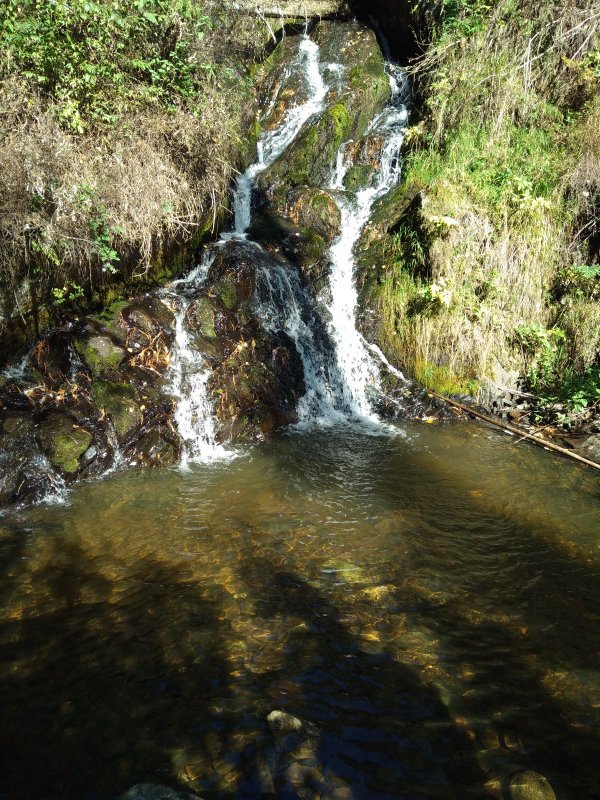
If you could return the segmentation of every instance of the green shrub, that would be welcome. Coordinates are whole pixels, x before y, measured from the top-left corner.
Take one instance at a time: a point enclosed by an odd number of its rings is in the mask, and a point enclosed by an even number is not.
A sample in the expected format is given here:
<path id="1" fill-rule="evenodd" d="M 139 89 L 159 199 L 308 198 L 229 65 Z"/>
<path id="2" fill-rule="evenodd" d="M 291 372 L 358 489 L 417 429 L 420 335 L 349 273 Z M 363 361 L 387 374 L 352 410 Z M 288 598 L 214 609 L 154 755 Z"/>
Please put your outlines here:
<path id="1" fill-rule="evenodd" d="M 90 124 L 113 123 L 123 108 L 138 104 L 154 104 L 169 109 L 185 103 L 193 104 L 216 65 L 203 61 L 202 43 L 211 20 L 202 10 L 202 4 L 186 0 L 43 0 L 4 0 L 0 12 L 0 76 L 5 77 L 19 73 L 44 95 L 53 99 L 58 118 L 67 129 L 80 133 Z"/>

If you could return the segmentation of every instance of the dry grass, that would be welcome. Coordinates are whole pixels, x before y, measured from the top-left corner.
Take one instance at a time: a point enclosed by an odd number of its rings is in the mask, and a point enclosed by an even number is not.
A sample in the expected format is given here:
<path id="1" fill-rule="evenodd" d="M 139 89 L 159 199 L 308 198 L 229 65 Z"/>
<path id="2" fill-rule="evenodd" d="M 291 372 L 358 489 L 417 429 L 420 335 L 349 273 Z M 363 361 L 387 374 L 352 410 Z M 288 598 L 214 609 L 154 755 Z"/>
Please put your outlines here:
<path id="1" fill-rule="evenodd" d="M 461 4 L 469 11 L 442 28 L 442 33 L 411 70 L 423 101 L 424 122 L 419 125 L 421 145 L 410 149 L 404 178 L 408 192 L 421 190 L 422 203 L 417 222 L 425 264 L 416 270 L 411 235 L 399 231 L 378 296 L 385 345 L 411 372 L 433 388 L 458 391 L 474 390 L 476 385 L 499 384 L 526 373 L 531 361 L 518 343 L 518 330 L 526 325 L 543 330 L 559 325 L 564 332 L 570 366 L 582 371 L 595 363 L 600 345 L 598 298 L 555 291 L 561 274 L 573 264 L 591 264 L 598 256 L 600 180 L 600 118 L 597 74 L 586 66 L 599 41 L 600 9 L 592 0 L 571 0 L 567 3 L 497 2 L 492 10 L 469 1 Z"/>
<path id="2" fill-rule="evenodd" d="M 11 317 L 16 305 L 23 310 L 30 304 L 29 284 L 35 284 L 38 301 L 47 301 L 53 290 L 80 285 L 89 298 L 94 290 L 115 281 L 147 280 L 158 254 L 193 238 L 200 230 L 211 227 L 222 212 L 227 193 L 247 143 L 243 138 L 253 108 L 242 72 L 259 51 L 256 23 L 249 18 L 243 23 L 220 2 L 206 3 L 206 10 L 213 14 L 213 28 L 204 39 L 198 59 L 218 65 L 218 71 L 208 74 L 200 97 L 193 98 L 193 104 L 162 108 L 156 105 L 123 108 L 112 126 L 88 125 L 83 133 L 72 133 L 60 124 L 52 99 L 40 96 L 27 80 L 15 74 L 0 81 L 0 293 L 5 317 Z M 119 269 L 114 277 L 105 264 Z"/>

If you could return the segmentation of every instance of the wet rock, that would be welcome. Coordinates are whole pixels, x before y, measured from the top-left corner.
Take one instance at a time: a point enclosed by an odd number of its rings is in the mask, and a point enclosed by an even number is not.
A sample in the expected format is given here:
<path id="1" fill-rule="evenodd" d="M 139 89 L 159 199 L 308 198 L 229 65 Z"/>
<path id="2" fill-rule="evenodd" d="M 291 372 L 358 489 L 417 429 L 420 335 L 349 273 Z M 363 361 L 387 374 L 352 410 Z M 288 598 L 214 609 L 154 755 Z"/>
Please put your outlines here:
<path id="1" fill-rule="evenodd" d="M 578 451 L 587 458 L 600 464 L 600 434 L 594 434 L 585 439 L 578 448 Z"/>
<path id="2" fill-rule="evenodd" d="M 331 558 L 322 564 L 321 569 L 324 573 L 333 574 L 338 579 L 342 580 L 346 583 L 361 583 L 365 581 L 365 576 L 362 570 L 356 565 L 348 561 L 336 558 Z"/>
<path id="3" fill-rule="evenodd" d="M 13 382 L 5 384 L 0 390 L 0 410 L 7 411 L 33 411 L 33 402 L 26 392 L 26 387 Z"/>
<path id="4" fill-rule="evenodd" d="M 46 485 L 46 473 L 40 464 L 39 469 L 35 468 L 35 458 L 39 451 L 35 437 L 35 429 L 33 419 L 29 416 L 10 416 L 4 420 L 0 435 L 0 506 L 13 502 L 30 493 L 35 493 L 36 487 L 42 488 L 40 484 Z"/>
<path id="5" fill-rule="evenodd" d="M 544 776 L 536 772 L 527 770 L 519 773 L 511 778 L 509 792 L 510 800 L 556 800 L 556 796 L 550 784 Z"/>
<path id="6" fill-rule="evenodd" d="M 98 377 L 93 383 L 91 391 L 96 405 L 111 419 L 119 442 L 123 442 L 142 425 L 144 415 L 135 399 L 135 390 L 129 383 L 109 381 Z"/>
<path id="7" fill-rule="evenodd" d="M 183 792 L 167 787 L 155 784 L 138 784 L 130 789 L 126 792 L 118 796 L 117 800 L 201 800 L 198 795 Z"/>
<path id="8" fill-rule="evenodd" d="M 266 109 L 260 119 L 261 129 L 272 130 L 281 124 L 287 112 L 291 109 L 306 102 L 309 98 L 305 80 L 301 70 L 294 69 L 293 65 L 298 56 L 301 40 L 299 36 L 285 37 L 271 56 L 272 65 L 258 87 L 258 95 L 261 108 Z"/>
<path id="9" fill-rule="evenodd" d="M 72 326 L 68 324 L 61 327 L 49 330 L 32 350 L 29 358 L 28 367 L 40 376 L 46 386 L 52 389 L 58 389 L 73 376 Z"/>
<path id="10" fill-rule="evenodd" d="M 146 294 L 123 307 L 120 311 L 121 326 L 130 334 L 134 331 L 139 331 L 147 337 L 153 337 L 160 333 L 174 331 L 175 319 L 173 312 L 155 295 Z"/>
<path id="11" fill-rule="evenodd" d="M 286 734 L 302 730 L 303 724 L 301 720 L 286 712 L 279 710 L 272 710 L 267 717 L 267 721 L 270 729 L 273 734 Z"/>
<path id="12" fill-rule="evenodd" d="M 37 436 L 41 448 L 54 468 L 66 475 L 72 475 L 84 468 L 85 464 L 81 458 L 88 449 L 93 439 L 92 433 L 74 423 L 72 418 L 60 413 L 53 413 L 43 420 L 38 429 Z"/>
<path id="13" fill-rule="evenodd" d="M 357 23 L 321 23 L 315 30 L 314 36 L 321 48 L 321 62 L 338 64 L 340 68 L 335 74 L 336 78 L 330 81 L 331 88 L 326 100 L 326 108 L 301 133 L 286 151 L 259 179 L 259 188 L 269 200 L 286 194 L 289 189 L 304 186 L 321 187 L 327 185 L 338 149 L 343 142 L 362 137 L 372 119 L 382 110 L 390 96 L 390 88 L 380 48 L 372 30 Z"/>
<path id="14" fill-rule="evenodd" d="M 381 135 L 369 135 L 355 142 L 349 144 L 346 151 L 346 158 L 349 158 L 352 165 L 345 175 L 344 186 L 349 192 L 357 192 L 370 186 L 374 175 L 378 167 L 383 152 L 384 140 Z"/>
<path id="15" fill-rule="evenodd" d="M 193 329 L 197 331 L 207 340 L 212 340 L 216 338 L 215 321 L 215 310 L 210 300 L 206 297 L 201 297 L 190 304 L 186 314 L 188 325 Z"/>
<path id="16" fill-rule="evenodd" d="M 175 432 L 167 427 L 156 427 L 146 432 L 126 450 L 125 455 L 129 463 L 147 466 L 166 466 L 176 464 L 179 458 L 179 448 Z"/>
<path id="17" fill-rule="evenodd" d="M 89 368 L 93 375 L 97 377 L 116 369 L 127 356 L 126 351 L 121 347 L 113 343 L 109 336 L 105 335 L 91 335 L 88 339 L 75 339 L 75 347 L 86 366 Z"/>
<path id="18" fill-rule="evenodd" d="M 292 340 L 284 333 L 267 329 L 257 310 L 257 282 L 265 289 L 270 271 L 288 267 L 284 261 L 249 242 L 231 241 L 222 246 L 210 269 L 207 289 L 202 291 L 191 306 L 191 312 L 186 318 L 186 325 L 211 343 L 207 356 L 212 366 L 209 388 L 221 426 L 220 436 L 226 441 L 252 441 L 263 437 L 283 425 L 296 420 L 296 404 L 304 389 L 302 363 Z M 202 340 L 196 342 L 202 349 Z"/>

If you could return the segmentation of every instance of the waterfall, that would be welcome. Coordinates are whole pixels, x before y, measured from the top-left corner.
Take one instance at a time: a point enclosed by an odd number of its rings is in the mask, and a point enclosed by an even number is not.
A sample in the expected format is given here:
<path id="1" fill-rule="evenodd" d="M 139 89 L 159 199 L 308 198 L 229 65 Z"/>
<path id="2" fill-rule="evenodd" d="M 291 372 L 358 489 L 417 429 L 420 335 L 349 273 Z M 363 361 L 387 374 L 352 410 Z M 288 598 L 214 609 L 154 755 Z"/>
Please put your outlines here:
<path id="1" fill-rule="evenodd" d="M 383 139 L 380 162 L 370 186 L 353 195 L 344 191 L 344 180 L 352 164 L 348 156 L 349 142 L 343 143 L 337 154 L 329 186 L 341 213 L 341 232 L 327 255 L 331 266 L 327 296 L 318 307 L 303 287 L 297 271 L 275 260 L 268 267 L 261 263 L 256 270 L 255 308 L 264 326 L 272 332 L 285 331 L 293 341 L 302 361 L 306 391 L 298 406 L 299 425 L 330 424 L 360 420 L 378 423 L 369 398 L 379 385 L 380 362 L 391 368 L 380 349 L 365 340 L 356 328 L 357 291 L 354 285 L 354 248 L 369 218 L 374 203 L 398 181 L 400 174 L 399 155 L 407 122 L 406 81 L 398 69 L 389 63 L 386 67 L 391 89 L 391 100 L 381 114 L 373 120 L 367 132 Z M 272 165 L 295 139 L 306 123 L 323 109 L 328 88 L 322 74 L 337 76 L 341 68 L 335 64 L 320 65 L 318 45 L 304 34 L 290 69 L 304 76 L 308 96 L 305 102 L 288 109 L 281 124 L 273 130 L 262 133 L 257 144 L 258 159 L 237 179 L 233 199 L 234 223 L 231 230 L 222 234 L 219 241 L 205 252 L 204 260 L 186 277 L 170 284 L 170 298 L 176 308 L 176 344 L 171 365 L 171 390 L 177 401 L 175 419 L 184 443 L 183 463 L 220 459 L 231 455 L 218 440 L 218 426 L 209 394 L 210 366 L 194 346 L 186 324 L 186 315 L 194 294 L 205 282 L 219 246 L 231 239 L 247 239 L 252 216 L 252 198 L 258 176 Z"/>
<path id="2" fill-rule="evenodd" d="M 290 66 L 290 70 L 299 70 L 303 72 L 306 80 L 309 97 L 305 103 L 288 109 L 281 125 L 272 131 L 262 133 L 257 144 L 258 161 L 252 165 L 238 178 L 233 200 L 234 218 L 234 229 L 224 237 L 244 237 L 251 221 L 251 200 L 257 177 L 275 162 L 278 158 L 294 140 L 305 123 L 314 115 L 321 112 L 328 89 L 321 74 L 319 64 L 319 47 L 305 34 L 302 38 L 297 56 Z"/>
<path id="3" fill-rule="evenodd" d="M 338 193 L 334 195 L 341 214 L 341 232 L 329 251 L 331 266 L 329 291 L 331 296 L 329 330 L 335 345 L 336 359 L 342 377 L 340 381 L 345 405 L 353 416 L 373 419 L 368 395 L 370 387 L 378 387 L 379 370 L 372 358 L 373 346 L 364 341 L 355 324 L 355 316 L 358 299 L 354 279 L 355 262 L 354 248 L 370 216 L 374 203 L 396 184 L 400 176 L 400 151 L 404 137 L 408 118 L 406 104 L 406 82 L 397 68 L 388 63 L 387 70 L 392 94 L 390 102 L 384 110 L 370 125 L 367 134 L 378 134 L 384 138 L 380 162 L 371 186 L 360 191 L 353 197 Z M 345 175 L 351 164 L 344 155 L 349 143 L 342 143 L 338 153 L 335 167 L 329 189 L 343 189 Z"/>
<path id="4" fill-rule="evenodd" d="M 191 301 L 190 296 L 205 283 L 218 247 L 230 238 L 245 239 L 251 220 L 253 190 L 258 176 L 272 164 L 292 142 L 309 119 L 322 110 L 328 89 L 321 75 L 319 61 L 319 47 L 305 34 L 301 39 L 298 53 L 289 69 L 302 71 L 307 84 L 308 98 L 306 102 L 288 110 L 281 124 L 272 131 L 263 132 L 257 144 L 258 158 L 237 180 L 233 198 L 234 222 L 233 229 L 222 234 L 219 241 L 205 252 L 202 262 L 184 278 L 171 283 L 164 296 L 167 303 L 171 299 L 176 306 L 176 344 L 170 369 L 170 389 L 176 400 L 175 420 L 183 442 L 182 466 L 187 466 L 191 461 L 207 462 L 232 456 L 218 440 L 218 424 L 214 414 L 208 388 L 211 371 L 202 354 L 193 347 L 186 326 L 186 315 Z M 300 315 L 298 311 L 298 344 L 309 381 L 311 377 L 309 347 L 310 335 L 305 323 L 305 340 L 300 334 Z M 306 346 L 303 351 L 299 342 L 306 340 Z"/>

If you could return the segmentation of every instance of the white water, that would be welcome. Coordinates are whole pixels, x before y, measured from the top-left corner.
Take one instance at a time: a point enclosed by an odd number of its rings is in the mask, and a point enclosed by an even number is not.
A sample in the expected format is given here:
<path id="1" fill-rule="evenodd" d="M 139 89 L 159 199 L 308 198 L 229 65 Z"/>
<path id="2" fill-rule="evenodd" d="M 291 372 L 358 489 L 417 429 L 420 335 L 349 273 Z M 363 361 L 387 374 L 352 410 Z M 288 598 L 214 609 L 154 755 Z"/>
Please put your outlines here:
<path id="1" fill-rule="evenodd" d="M 224 237 L 244 237 L 251 222 L 251 210 L 252 196 L 257 177 L 275 162 L 278 158 L 294 140 L 305 123 L 313 116 L 322 110 L 328 89 L 322 77 L 319 65 L 319 47 L 304 34 L 301 41 L 296 61 L 291 64 L 291 70 L 302 70 L 306 79 L 309 97 L 305 103 L 288 109 L 281 125 L 274 130 L 262 133 L 257 144 L 258 154 L 258 161 L 252 165 L 238 178 L 233 202 L 234 214 L 234 230 Z"/>
<path id="2" fill-rule="evenodd" d="M 374 346 L 368 344 L 357 330 L 355 320 L 358 299 L 354 279 L 355 262 L 354 248 L 368 220 L 375 202 L 389 191 L 400 178 L 400 152 L 406 129 L 408 113 L 404 104 L 405 86 L 394 69 L 388 66 L 392 97 L 389 105 L 370 125 L 367 133 L 383 136 L 384 142 L 379 166 L 371 187 L 359 191 L 354 197 L 340 194 L 334 195 L 342 216 L 341 233 L 330 249 L 331 270 L 330 275 L 330 293 L 331 297 L 329 331 L 335 344 L 336 360 L 341 373 L 344 402 L 354 416 L 372 419 L 373 415 L 368 395 L 370 387 L 377 388 L 379 384 L 379 371 L 370 354 Z M 350 165 L 345 158 L 346 143 L 341 145 L 330 186 L 331 190 L 343 187 L 344 177 Z"/>
<path id="3" fill-rule="evenodd" d="M 345 176 L 352 165 L 346 154 L 346 142 L 338 152 L 329 188 L 339 191 L 334 195 L 341 213 L 341 232 L 329 251 L 331 266 L 327 319 L 323 320 L 302 285 L 297 272 L 275 262 L 268 268 L 262 266 L 257 269 L 256 310 L 264 325 L 272 331 L 283 330 L 292 338 L 302 361 L 306 391 L 298 406 L 299 426 L 340 424 L 355 419 L 375 428 L 380 424 L 368 397 L 379 389 L 380 362 L 400 377 L 376 346 L 366 342 L 356 328 L 357 293 L 354 284 L 355 259 L 353 251 L 375 203 L 398 181 L 400 174 L 399 156 L 407 121 L 407 111 L 405 106 L 406 82 L 390 65 L 388 71 L 392 95 L 391 102 L 369 127 L 368 133 L 381 136 L 383 140 L 381 159 L 371 186 L 353 195 L 343 193 Z M 209 395 L 210 367 L 192 345 L 184 320 L 190 302 L 184 300 L 177 313 L 176 346 L 171 367 L 171 389 L 177 400 L 176 422 L 184 443 L 183 463 L 221 459 L 232 454 L 218 442 L 218 427 Z M 309 97 L 303 104 L 289 109 L 280 127 L 261 135 L 258 144 L 258 160 L 238 178 L 233 203 L 235 221 L 233 230 L 222 235 L 217 247 L 228 239 L 246 239 L 252 213 L 252 197 L 258 176 L 276 161 L 295 139 L 307 121 L 322 110 L 328 89 L 322 77 L 324 71 L 337 76 L 339 65 L 319 65 L 319 47 L 304 35 L 292 69 L 303 70 Z M 205 282 L 216 253 L 214 248 L 208 250 L 202 263 L 185 278 L 172 284 L 180 296 L 198 288 Z"/>
<path id="4" fill-rule="evenodd" d="M 220 242 L 205 252 L 202 262 L 184 278 L 173 282 L 169 288 L 179 294 L 182 302 L 176 313 L 176 344 L 170 369 L 171 376 L 170 389 L 176 400 L 175 420 L 183 442 L 182 466 L 186 467 L 191 462 L 209 462 L 233 456 L 218 440 L 218 423 L 214 413 L 209 391 L 210 368 L 200 352 L 193 346 L 185 324 L 186 314 L 191 301 L 184 297 L 204 285 L 216 254 L 216 248 L 229 239 L 244 239 L 251 221 L 252 197 L 258 176 L 275 162 L 296 137 L 306 122 L 323 108 L 324 100 L 328 90 L 319 70 L 319 46 L 305 35 L 301 40 L 296 61 L 291 64 L 291 70 L 301 70 L 305 76 L 308 98 L 306 102 L 288 110 L 280 126 L 261 135 L 257 147 L 259 159 L 238 178 L 233 199 L 234 219 L 233 230 L 222 234 Z M 298 344 L 307 374 L 307 384 L 317 377 L 311 373 L 310 348 L 310 331 L 292 306 L 290 320 L 297 313 L 297 320 L 293 324 L 298 331 Z M 283 272 L 279 276 L 281 289 L 285 281 Z M 303 350 L 299 341 L 307 342 Z M 304 324 L 304 338 L 300 331 Z"/>

